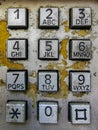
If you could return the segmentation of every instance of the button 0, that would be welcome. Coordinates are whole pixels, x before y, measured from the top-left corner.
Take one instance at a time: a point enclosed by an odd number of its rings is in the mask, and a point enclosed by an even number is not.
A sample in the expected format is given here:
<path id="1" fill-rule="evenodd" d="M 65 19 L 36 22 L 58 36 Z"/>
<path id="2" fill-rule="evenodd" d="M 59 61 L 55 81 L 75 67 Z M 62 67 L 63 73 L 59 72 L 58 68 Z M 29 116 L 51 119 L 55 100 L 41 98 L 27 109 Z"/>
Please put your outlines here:
<path id="1" fill-rule="evenodd" d="M 90 104 L 87 102 L 70 102 L 69 105 L 69 110 L 68 108 L 69 112 L 69 121 L 73 124 L 90 124 L 91 123 L 91 119 L 90 114 L 91 114 L 90 109 Z"/>
<path id="2" fill-rule="evenodd" d="M 75 40 L 76 39 L 71 39 L 69 45 L 69 59 L 72 60 L 90 60 L 92 57 L 92 44 L 90 40 L 88 39 L 81 39 L 83 40 L 79 39 Z"/>
<path id="3" fill-rule="evenodd" d="M 44 92 L 57 92 L 59 89 L 59 74 L 57 70 L 39 70 L 38 73 L 38 90 Z"/>
<path id="4" fill-rule="evenodd" d="M 12 60 L 24 60 L 28 59 L 28 40 L 26 39 L 8 39 L 7 44 L 7 58 L 8 58 Z"/>
<path id="5" fill-rule="evenodd" d="M 75 92 L 90 92 L 91 90 L 91 76 L 90 71 L 70 71 L 69 74 L 69 87 L 70 91 Z"/>
<path id="6" fill-rule="evenodd" d="M 38 119 L 40 123 L 50 123 L 48 124 L 53 123 L 51 124 L 57 123 L 58 119 L 58 102 L 52 101 L 53 102 L 49 101 L 39 101 L 38 104 Z"/>
<path id="7" fill-rule="evenodd" d="M 6 105 L 6 122 L 13 123 L 25 123 L 25 122 L 27 119 L 27 101 L 15 101 L 9 100 Z"/>
<path id="8" fill-rule="evenodd" d="M 48 29 L 58 29 L 59 27 L 59 12 L 58 8 L 40 8 L 39 13 L 39 28 Z"/>
<path id="9" fill-rule="evenodd" d="M 92 22 L 92 18 L 91 14 L 92 16 L 91 9 L 92 8 L 71 8 L 70 11 L 70 20 L 69 18 L 70 24 L 70 28 L 73 29 L 90 29 L 91 27 Z"/>
<path id="10" fill-rule="evenodd" d="M 39 39 L 38 46 L 38 58 L 42 60 L 58 60 L 59 58 L 59 43 L 58 39 Z"/>
<path id="11" fill-rule="evenodd" d="M 28 74 L 27 70 L 8 70 L 7 75 L 7 89 L 13 91 L 26 91 L 28 87 Z"/>
<path id="12" fill-rule="evenodd" d="M 15 29 L 26 29 L 28 26 L 28 10 L 25 8 L 9 8 L 8 11 L 8 28 Z"/>

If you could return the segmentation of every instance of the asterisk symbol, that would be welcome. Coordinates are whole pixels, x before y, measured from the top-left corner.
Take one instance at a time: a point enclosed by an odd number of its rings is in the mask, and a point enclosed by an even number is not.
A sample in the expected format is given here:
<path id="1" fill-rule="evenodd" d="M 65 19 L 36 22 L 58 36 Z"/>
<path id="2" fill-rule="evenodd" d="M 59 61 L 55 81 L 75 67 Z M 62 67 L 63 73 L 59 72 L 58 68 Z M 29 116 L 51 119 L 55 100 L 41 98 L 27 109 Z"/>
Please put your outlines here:
<path id="1" fill-rule="evenodd" d="M 22 114 L 19 112 L 18 112 L 19 110 L 18 111 L 18 107 L 15 111 L 14 108 L 12 108 L 12 112 L 10 112 L 8 113 L 12 115 L 12 120 L 16 115 L 17 120 L 18 119 L 18 115 Z"/>

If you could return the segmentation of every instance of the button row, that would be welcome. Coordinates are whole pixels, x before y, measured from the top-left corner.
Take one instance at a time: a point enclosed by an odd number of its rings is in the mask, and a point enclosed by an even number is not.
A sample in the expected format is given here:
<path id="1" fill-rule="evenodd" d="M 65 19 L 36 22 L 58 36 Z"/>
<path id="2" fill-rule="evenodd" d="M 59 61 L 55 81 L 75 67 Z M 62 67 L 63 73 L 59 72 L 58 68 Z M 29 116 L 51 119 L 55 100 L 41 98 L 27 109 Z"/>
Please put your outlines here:
<path id="1" fill-rule="evenodd" d="M 71 39 L 69 42 L 69 59 L 72 60 L 90 60 L 92 57 L 92 44 L 90 40 L 88 39 Z M 38 42 L 38 59 L 43 60 L 58 60 L 59 58 L 59 40 L 57 39 L 39 39 Z M 8 39 L 7 44 L 7 58 L 13 60 L 24 60 L 28 59 L 28 40 L 26 39 Z"/>
<path id="2" fill-rule="evenodd" d="M 91 112 L 90 103 L 88 102 L 69 102 L 68 107 L 68 118 L 69 122 L 71 122 L 73 124 L 90 124 L 91 122 Z M 52 123 L 52 124 L 56 123 L 56 124 L 58 123 L 59 115 L 59 103 L 56 101 L 38 101 L 37 104 L 37 120 L 39 120 L 39 123 L 48 123 L 48 124 Z M 17 123 L 25 123 L 28 118 L 28 113 L 27 109 L 28 105 L 27 101 L 17 101 L 9 100 L 6 105 L 6 122 Z"/>
<path id="3" fill-rule="evenodd" d="M 91 12 L 91 8 L 71 8 L 69 12 L 70 12 L 69 21 L 70 25 L 68 26 L 72 29 L 89 29 L 91 28 L 92 20 Z M 40 8 L 39 10 L 38 23 L 38 27 L 42 29 L 58 29 L 59 27 L 60 15 L 59 17 L 60 13 L 58 8 L 53 8 L 49 7 L 51 8 Z M 8 28 L 13 29 L 24 29 L 28 28 L 28 9 L 24 8 L 9 8 L 8 11 Z"/>
<path id="4" fill-rule="evenodd" d="M 40 70 L 38 71 L 38 75 L 37 80 L 38 78 L 37 85 L 38 91 L 45 92 L 55 92 L 59 91 L 59 72 L 56 70 Z M 69 90 L 73 92 L 90 92 L 91 90 L 91 76 L 90 71 L 71 71 L 73 70 L 69 71 Z M 8 70 L 7 75 L 7 89 L 13 91 L 26 91 L 28 87 L 28 74 L 27 70 Z"/>

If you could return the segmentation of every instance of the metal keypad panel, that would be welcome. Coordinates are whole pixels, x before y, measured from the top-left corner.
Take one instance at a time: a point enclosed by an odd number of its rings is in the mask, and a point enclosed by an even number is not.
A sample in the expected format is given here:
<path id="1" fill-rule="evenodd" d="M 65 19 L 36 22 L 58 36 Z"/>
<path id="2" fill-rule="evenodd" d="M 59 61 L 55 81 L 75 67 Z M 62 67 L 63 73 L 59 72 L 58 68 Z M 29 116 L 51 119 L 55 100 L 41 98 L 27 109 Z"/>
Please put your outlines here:
<path id="1" fill-rule="evenodd" d="M 0 130 L 15 130 L 19 129 L 29 130 L 33 129 L 40 130 L 76 130 L 80 129 L 87 130 L 97 130 L 98 128 L 97 122 L 98 118 L 97 101 L 97 93 L 98 67 L 97 63 L 98 51 L 98 43 L 97 45 L 98 37 L 98 0 L 89 1 L 77 0 L 79 1 L 73 0 L 69 1 L 65 0 L 61 1 L 57 0 L 51 1 L 40 0 L 36 1 L 15 1 L 17 0 L 5 1 L 1 0 L 0 7 L 1 7 L 0 12 L 1 16 L 0 21 L 0 26 L 1 30 L 0 35 L 0 79 Z"/>

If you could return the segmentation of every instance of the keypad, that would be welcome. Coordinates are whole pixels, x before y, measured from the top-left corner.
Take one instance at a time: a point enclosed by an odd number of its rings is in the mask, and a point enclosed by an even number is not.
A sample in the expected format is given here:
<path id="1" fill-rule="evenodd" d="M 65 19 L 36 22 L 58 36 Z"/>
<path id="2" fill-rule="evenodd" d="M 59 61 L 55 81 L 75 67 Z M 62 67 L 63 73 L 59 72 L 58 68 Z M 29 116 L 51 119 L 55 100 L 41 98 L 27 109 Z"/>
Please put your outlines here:
<path id="1" fill-rule="evenodd" d="M 91 113 L 90 110 L 90 104 L 86 102 L 70 102 L 69 105 L 69 122 L 70 120 L 72 124 L 90 124 L 91 123 L 91 119 L 90 114 Z"/>
<path id="2" fill-rule="evenodd" d="M 28 26 L 28 10 L 25 8 L 9 8 L 8 11 L 8 28 L 15 29 L 26 29 Z"/>
<path id="3" fill-rule="evenodd" d="M 40 123 L 48 123 L 57 124 L 58 120 L 58 102 L 51 102 L 47 101 L 49 102 L 45 101 L 39 101 L 38 104 L 38 119 Z"/>
<path id="4" fill-rule="evenodd" d="M 13 101 L 9 100 L 6 105 L 6 122 L 13 123 L 25 123 L 25 122 L 27 118 L 27 102 L 25 101 Z"/>
<path id="5" fill-rule="evenodd" d="M 8 70 L 7 75 L 7 89 L 13 91 L 26 91 L 28 87 L 28 74 L 27 70 Z"/>
<path id="6" fill-rule="evenodd" d="M 26 39 L 8 39 L 7 44 L 7 58 L 13 60 L 24 60 L 28 58 L 28 40 Z"/>
<path id="7" fill-rule="evenodd" d="M 40 39 L 38 43 L 38 58 L 42 60 L 58 60 L 59 58 L 59 43 L 58 39 Z"/>
<path id="8" fill-rule="evenodd" d="M 38 75 L 38 89 L 39 91 L 48 92 L 57 92 L 59 89 L 59 74 L 57 70 L 51 71 L 53 70 L 47 70 L 49 71 L 45 70 L 39 70 Z"/>
<path id="9" fill-rule="evenodd" d="M 91 14 L 91 8 L 71 8 L 70 11 L 70 21 L 69 19 L 70 23 L 70 28 L 75 29 L 90 29 L 91 27 L 92 22 L 90 21 L 92 21 Z"/>
<path id="10" fill-rule="evenodd" d="M 69 45 L 69 59 L 74 60 L 90 60 L 92 57 L 92 44 L 90 40 L 84 39 L 86 40 L 82 39 L 83 40 L 77 39 L 79 40 L 75 39 L 71 39 L 73 40 L 70 40 Z"/>
<path id="11" fill-rule="evenodd" d="M 44 94 L 48 94 L 49 98 L 53 94 L 58 94 L 61 90 L 61 79 L 64 80 L 62 85 L 65 85 L 65 77 L 64 69 L 61 68 L 60 74 L 57 65 L 54 61 L 58 61 L 58 66 L 59 64 L 60 54 L 61 45 L 59 40 L 56 36 L 58 35 L 53 36 L 49 35 L 45 35 L 44 30 L 54 31 L 48 29 L 53 29 L 58 31 L 61 25 L 60 18 L 60 13 L 59 8 L 55 7 L 41 7 L 37 13 L 38 23 L 38 29 L 43 31 L 40 38 L 35 36 L 37 43 L 37 48 L 36 53 L 37 61 L 34 60 L 34 62 L 41 61 L 39 62 L 47 63 L 51 60 L 50 69 L 44 68 L 40 65 L 37 71 L 36 88 L 36 92 L 33 93 L 33 90 L 31 90 L 34 86 L 29 86 L 33 80 L 29 78 L 28 70 L 24 69 L 19 70 L 18 67 L 15 69 L 13 68 L 7 71 L 6 78 L 6 86 L 8 91 L 12 93 L 16 92 L 20 95 L 23 91 L 28 92 L 30 88 L 30 90 L 32 95 L 38 92 L 40 96 L 38 97 L 37 104 L 37 111 L 36 109 L 37 114 L 36 121 L 38 120 L 39 124 L 57 124 L 59 121 L 60 99 L 59 102 L 57 97 L 55 100 L 43 100 Z M 86 102 L 80 101 L 69 101 L 68 106 L 68 120 L 71 125 L 85 125 L 91 123 L 91 107 L 90 102 Z M 7 40 L 6 47 L 6 52 L 7 50 L 6 56 L 11 62 L 16 60 L 22 62 L 26 61 L 27 65 L 23 68 L 27 67 L 29 58 L 30 58 L 28 52 L 29 42 L 33 42 L 28 36 L 28 40 L 22 37 L 21 39 L 19 35 L 19 38 L 11 38 Z M 76 60 L 84 62 L 92 59 L 92 43 L 90 39 L 83 38 L 79 39 L 75 37 L 75 39 L 69 39 L 69 47 L 68 49 L 69 55 L 67 60 L 71 60 L 71 62 Z M 70 93 L 73 94 L 86 93 L 91 92 L 91 74 L 90 70 L 77 70 L 69 70 L 69 76 L 68 80 L 69 84 L 68 85 Z M 74 8 L 69 9 L 69 29 L 90 29 L 92 25 L 92 13 L 91 8 Z M 8 100 L 6 104 L 6 122 L 15 123 L 25 123 L 27 119 L 27 113 L 28 115 L 27 106 L 27 101 L 23 100 Z M 29 25 L 28 20 L 28 9 L 24 8 L 8 8 L 8 19 L 7 25 L 9 29 L 27 29 Z M 61 77 L 61 73 L 64 73 L 64 77 Z M 52 61 L 54 65 L 55 63 L 55 67 L 52 67 Z M 41 95 L 43 98 L 39 101 Z M 62 60 L 62 67 L 63 65 L 64 60 Z M 34 52 L 33 48 L 31 52 Z M 33 32 L 35 30 L 32 28 Z M 65 49 L 64 48 L 63 54 Z M 30 84 L 29 82 L 30 79 Z"/>
<path id="12" fill-rule="evenodd" d="M 58 8 L 40 8 L 39 13 L 39 28 L 41 28 L 46 29 L 44 28 L 49 29 L 58 29 L 59 27 L 59 12 Z"/>

